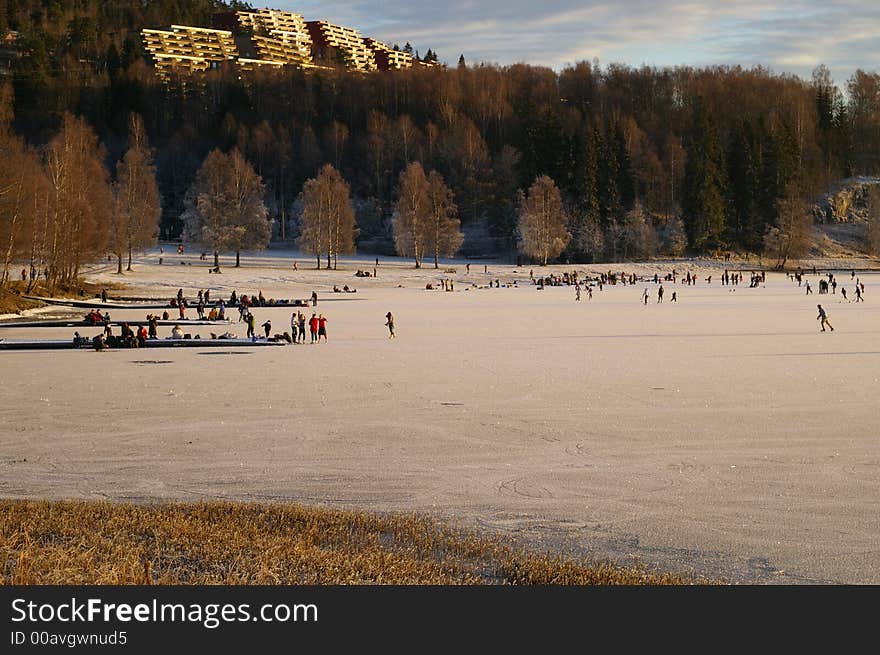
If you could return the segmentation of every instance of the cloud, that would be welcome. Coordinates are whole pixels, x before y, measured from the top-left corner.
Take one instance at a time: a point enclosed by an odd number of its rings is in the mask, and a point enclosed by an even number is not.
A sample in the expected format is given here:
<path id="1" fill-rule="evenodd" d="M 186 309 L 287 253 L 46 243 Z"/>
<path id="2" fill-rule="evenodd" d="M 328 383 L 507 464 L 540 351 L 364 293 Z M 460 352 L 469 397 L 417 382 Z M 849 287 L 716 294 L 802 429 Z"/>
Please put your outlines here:
<path id="1" fill-rule="evenodd" d="M 702 2 L 675 0 L 624 0 L 613 2 L 548 0 L 538 3 L 528 0 L 449 0 L 445 2 L 418 0 L 396 3 L 374 0 L 354 2 L 275 0 L 273 6 L 300 12 L 309 20 L 322 19 L 358 28 L 362 33 L 392 43 L 410 43 L 419 50 L 434 49 L 446 63 L 454 64 L 462 53 L 470 64 L 481 61 L 503 64 L 526 62 L 559 69 L 578 60 L 595 58 L 633 65 L 762 65 L 780 73 L 792 73 L 808 78 L 813 67 L 825 62 L 841 83 L 857 68 L 876 70 L 880 55 L 880 4 L 875 0 L 778 0 L 767 2 L 709 0 Z"/>

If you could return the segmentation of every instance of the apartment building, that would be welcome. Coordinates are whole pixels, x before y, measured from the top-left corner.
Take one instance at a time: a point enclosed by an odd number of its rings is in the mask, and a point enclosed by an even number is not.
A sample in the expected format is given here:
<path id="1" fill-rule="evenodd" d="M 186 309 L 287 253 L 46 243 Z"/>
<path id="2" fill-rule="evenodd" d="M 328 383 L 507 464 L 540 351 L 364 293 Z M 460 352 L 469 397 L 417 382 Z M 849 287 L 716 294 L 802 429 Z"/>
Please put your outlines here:
<path id="1" fill-rule="evenodd" d="M 354 71 L 396 70 L 437 64 L 421 62 L 410 53 L 397 50 L 378 40 L 363 37 L 358 30 L 322 21 L 307 21 L 299 13 L 270 9 L 257 9 L 214 14 L 213 29 L 175 25 L 168 29 L 143 29 L 141 33 L 145 47 L 155 63 L 157 74 L 165 80 L 172 73 L 193 73 L 208 70 L 226 61 L 236 61 L 239 70 L 278 69 L 288 66 L 311 69 L 341 66 Z"/>
<path id="2" fill-rule="evenodd" d="M 236 15 L 238 22 L 242 28 L 255 32 L 267 34 L 273 30 L 277 30 L 286 32 L 303 33 L 307 32 L 304 17 L 297 13 L 271 9 L 260 9 L 252 11 L 237 11 Z"/>
<path id="3" fill-rule="evenodd" d="M 171 73 L 190 73 L 207 70 L 223 62 L 235 60 L 239 55 L 231 31 L 176 25 L 172 25 L 169 30 L 143 29 L 141 32 L 145 48 L 149 52 L 155 63 L 157 74 L 164 79 Z"/>
<path id="4" fill-rule="evenodd" d="M 412 54 L 402 51 L 396 50 L 382 42 L 371 38 L 364 39 L 368 48 L 373 52 L 377 68 L 383 71 L 409 68 L 413 66 L 414 58 Z"/>
<path id="5" fill-rule="evenodd" d="M 358 30 L 352 28 L 335 25 L 325 21 L 307 21 L 306 25 L 313 43 L 313 53 L 317 59 L 332 62 L 343 62 L 348 69 L 359 71 L 373 71 L 377 70 L 376 60 L 373 51 L 368 46 Z"/>
<path id="6" fill-rule="evenodd" d="M 241 29 L 249 35 L 258 56 L 265 60 L 278 61 L 290 64 L 307 66 L 312 63 L 312 41 L 303 17 L 296 13 L 270 9 L 262 9 L 254 11 L 237 11 L 236 15 Z"/>

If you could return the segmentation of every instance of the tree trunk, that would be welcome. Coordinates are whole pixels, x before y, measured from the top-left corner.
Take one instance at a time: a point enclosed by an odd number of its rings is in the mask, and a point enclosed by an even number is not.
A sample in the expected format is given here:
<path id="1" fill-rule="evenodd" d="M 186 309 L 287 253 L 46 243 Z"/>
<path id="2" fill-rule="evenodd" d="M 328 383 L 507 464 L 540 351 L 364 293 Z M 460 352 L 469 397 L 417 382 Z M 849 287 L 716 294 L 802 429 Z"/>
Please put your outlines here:
<path id="1" fill-rule="evenodd" d="M 216 249 L 214 252 L 214 266 L 215 268 L 219 268 L 219 253 Z"/>
<path id="2" fill-rule="evenodd" d="M 319 270 L 320 270 L 321 266 L 321 261 L 320 259 L 321 255 L 319 252 L 316 256 L 316 269 Z"/>
<path id="3" fill-rule="evenodd" d="M 132 248 L 133 247 L 129 246 L 128 251 L 128 256 L 127 271 L 131 271 L 132 269 Z"/>
<path id="4" fill-rule="evenodd" d="M 240 251 L 236 251 L 236 261 L 235 266 L 236 268 L 240 267 Z"/>
<path id="5" fill-rule="evenodd" d="M 122 254 L 123 253 L 120 252 L 116 253 L 117 259 L 117 274 L 122 274 Z"/>

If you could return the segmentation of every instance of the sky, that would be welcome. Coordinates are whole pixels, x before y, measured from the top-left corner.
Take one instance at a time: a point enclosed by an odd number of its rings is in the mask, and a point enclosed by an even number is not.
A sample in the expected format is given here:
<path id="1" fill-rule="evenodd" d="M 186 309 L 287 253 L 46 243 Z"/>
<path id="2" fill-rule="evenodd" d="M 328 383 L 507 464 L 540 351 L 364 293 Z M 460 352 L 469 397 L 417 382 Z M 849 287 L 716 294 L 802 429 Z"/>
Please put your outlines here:
<path id="1" fill-rule="evenodd" d="M 836 83 L 842 87 L 855 70 L 880 71 L 880 0 L 780 0 L 754 1 L 621 0 L 617 2 L 536 0 L 408 0 L 400 4 L 384 0 L 364 0 L 360 2 L 276 0 L 268 6 L 298 12 L 308 20 L 326 20 L 358 29 L 364 35 L 401 46 L 408 41 L 423 54 L 429 47 L 437 52 L 440 60 L 454 66 L 463 53 L 468 64 L 483 62 L 505 65 L 521 62 L 559 69 L 579 61 L 598 59 L 600 64 L 621 63 L 637 67 L 646 64 L 652 66 L 761 65 L 777 73 L 795 74 L 807 80 L 820 62 L 828 66 Z"/>

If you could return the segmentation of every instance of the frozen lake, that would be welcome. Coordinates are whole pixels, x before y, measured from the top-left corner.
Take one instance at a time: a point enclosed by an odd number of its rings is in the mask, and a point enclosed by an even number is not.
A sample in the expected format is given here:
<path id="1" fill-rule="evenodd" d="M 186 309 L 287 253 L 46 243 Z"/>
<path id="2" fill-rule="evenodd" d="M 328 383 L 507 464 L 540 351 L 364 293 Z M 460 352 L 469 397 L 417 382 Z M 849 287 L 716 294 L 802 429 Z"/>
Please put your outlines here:
<path id="1" fill-rule="evenodd" d="M 748 583 L 880 583 L 880 275 L 861 273 L 866 303 L 840 302 L 841 294 L 818 295 L 818 276 L 809 275 L 813 295 L 781 274 L 770 274 L 761 288 L 722 286 L 717 268 L 708 286 L 704 269 L 696 286 L 667 283 L 664 303 L 656 303 L 656 284 L 608 286 L 575 303 L 573 287 L 531 287 L 528 268 L 455 264 L 453 274 L 382 261 L 377 279 L 355 278 L 355 268 L 372 269 L 373 261 L 345 262 L 345 272 L 313 271 L 304 257 L 296 270 L 275 254 L 249 267 L 211 275 L 196 256 L 192 266 L 143 264 L 125 280 L 139 293 L 168 297 L 211 285 L 213 298 L 262 289 L 266 297 L 305 298 L 315 289 L 328 322 L 328 344 L 266 348 L 31 352 L 0 352 L 0 496 L 128 500 L 277 499 L 368 510 L 429 512 L 464 526 L 498 531 L 540 547 L 567 548 L 605 558 Z M 68 338 L 72 329 L 0 330 L 0 339 Z M 270 317 L 276 332 L 289 329 L 290 309 L 254 308 L 257 326 Z M 825 306 L 836 331 L 819 333 L 816 304 Z M 455 279 L 455 293 L 424 289 L 444 276 Z M 468 288 L 495 279 L 518 281 L 517 288 Z M 613 270 L 668 271 L 669 266 L 615 265 Z M 600 266 L 548 267 L 545 272 L 608 270 Z M 395 314 L 397 339 L 388 341 L 384 315 Z M 355 286 L 358 294 L 328 294 L 333 284 Z M 111 311 L 112 318 L 144 318 L 145 311 Z M 837 276 L 854 298 L 849 271 Z M 214 328 L 191 328 L 205 339 Z M 646 287 L 651 295 L 647 307 L 640 300 Z M 243 322 L 230 330 L 244 336 Z M 118 280 L 102 272 L 95 279 Z"/>

